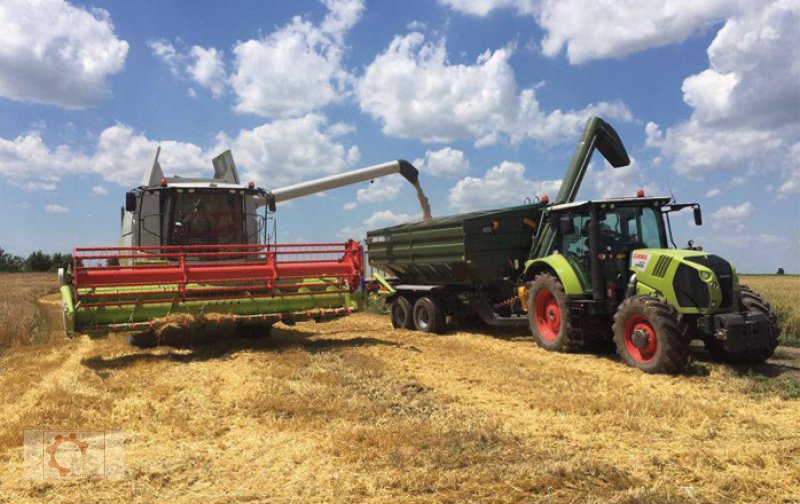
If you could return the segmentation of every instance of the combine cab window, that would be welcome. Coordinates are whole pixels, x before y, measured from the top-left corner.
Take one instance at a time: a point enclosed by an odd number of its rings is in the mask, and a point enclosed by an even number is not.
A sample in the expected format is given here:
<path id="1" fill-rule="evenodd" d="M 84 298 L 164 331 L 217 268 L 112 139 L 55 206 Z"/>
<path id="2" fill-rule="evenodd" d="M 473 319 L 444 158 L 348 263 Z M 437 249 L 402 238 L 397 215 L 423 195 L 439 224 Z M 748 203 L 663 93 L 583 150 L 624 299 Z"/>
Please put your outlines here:
<path id="1" fill-rule="evenodd" d="M 243 206 L 242 195 L 223 192 L 204 192 L 199 191 L 191 193 L 187 192 L 174 194 L 172 231 L 170 237 L 170 245 L 216 245 L 245 243 L 244 236 Z"/>

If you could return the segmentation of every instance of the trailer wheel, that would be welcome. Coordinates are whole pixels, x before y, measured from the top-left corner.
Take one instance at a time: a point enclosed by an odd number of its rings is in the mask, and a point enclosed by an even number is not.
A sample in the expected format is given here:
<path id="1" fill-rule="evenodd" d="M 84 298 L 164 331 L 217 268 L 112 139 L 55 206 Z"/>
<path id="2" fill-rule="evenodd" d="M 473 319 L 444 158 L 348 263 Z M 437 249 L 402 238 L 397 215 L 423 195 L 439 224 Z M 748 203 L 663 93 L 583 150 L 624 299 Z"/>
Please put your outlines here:
<path id="1" fill-rule="evenodd" d="M 436 298 L 432 297 L 422 297 L 416 301 L 413 311 L 415 327 L 420 331 L 428 333 L 441 334 L 445 332 L 446 324 L 446 315 L 444 309 Z"/>
<path id="2" fill-rule="evenodd" d="M 393 329 L 403 329 L 414 330 L 414 322 L 412 312 L 412 307 L 410 302 L 405 296 L 399 296 L 391 303 L 390 316 Z"/>
<path id="3" fill-rule="evenodd" d="M 640 369 L 648 373 L 674 373 L 683 369 L 688 364 L 690 338 L 684 336 L 680 329 L 677 313 L 673 306 L 652 296 L 633 296 L 622 302 L 615 315 L 613 324 L 614 338 L 618 353 L 626 364 Z"/>
<path id="4" fill-rule="evenodd" d="M 580 346 L 570 322 L 570 311 L 567 301 L 566 293 L 562 284 L 556 277 L 549 273 L 538 273 L 527 288 L 528 317 L 531 332 L 537 344 L 546 350 L 566 352 L 573 351 Z"/>
<path id="5" fill-rule="evenodd" d="M 764 347 L 740 352 L 729 352 L 724 349 L 724 344 L 714 338 L 708 338 L 709 342 L 708 349 L 715 359 L 724 362 L 738 364 L 759 365 L 771 357 L 778 344 L 778 337 L 780 333 L 776 315 L 769 302 L 757 292 L 745 285 L 741 285 L 740 288 L 742 304 L 749 310 L 764 313 L 769 318 L 770 334 L 768 345 Z"/>

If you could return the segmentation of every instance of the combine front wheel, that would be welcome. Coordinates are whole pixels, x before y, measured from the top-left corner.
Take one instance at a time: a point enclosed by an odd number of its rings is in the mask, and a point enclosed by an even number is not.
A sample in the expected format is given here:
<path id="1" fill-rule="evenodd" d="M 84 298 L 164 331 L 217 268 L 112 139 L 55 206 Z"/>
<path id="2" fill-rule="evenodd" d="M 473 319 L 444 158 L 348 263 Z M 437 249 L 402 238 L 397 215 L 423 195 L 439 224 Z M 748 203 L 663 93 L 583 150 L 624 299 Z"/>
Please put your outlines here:
<path id="1" fill-rule="evenodd" d="M 688 362 L 689 348 L 689 339 L 684 337 L 679 327 L 677 313 L 672 306 L 654 297 L 648 296 L 635 296 L 625 300 L 619 307 L 615 315 L 613 329 L 617 351 L 625 363 L 649 373 L 674 373 L 684 368 Z"/>

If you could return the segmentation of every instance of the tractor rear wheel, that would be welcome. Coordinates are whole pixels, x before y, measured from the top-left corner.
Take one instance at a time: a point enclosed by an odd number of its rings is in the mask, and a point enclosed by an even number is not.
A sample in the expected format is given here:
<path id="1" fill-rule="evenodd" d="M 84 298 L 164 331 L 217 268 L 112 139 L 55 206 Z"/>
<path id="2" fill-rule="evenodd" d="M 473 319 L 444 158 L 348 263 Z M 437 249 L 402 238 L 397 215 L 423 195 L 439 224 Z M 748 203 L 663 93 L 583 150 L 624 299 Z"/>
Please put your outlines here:
<path id="1" fill-rule="evenodd" d="M 434 297 L 422 297 L 416 301 L 413 311 L 414 324 L 417 329 L 425 333 L 444 334 L 446 326 L 446 316 L 445 311 L 439 300 Z"/>
<path id="2" fill-rule="evenodd" d="M 681 371 L 688 363 L 690 339 L 681 331 L 676 310 L 669 304 L 655 297 L 649 296 L 632 296 L 621 303 L 614 317 L 613 331 L 617 351 L 625 363 L 649 373 L 673 373 Z"/>
<path id="3" fill-rule="evenodd" d="M 412 307 L 410 302 L 405 296 L 399 296 L 393 300 L 390 310 L 390 316 L 393 329 L 403 329 L 414 330 L 414 322 L 412 312 Z"/>
<path id="4" fill-rule="evenodd" d="M 546 350 L 566 352 L 575 351 L 580 347 L 580 343 L 572 327 L 570 319 L 570 311 L 565 290 L 562 283 L 553 275 L 549 273 L 539 273 L 527 287 L 527 298 L 529 323 L 532 334 L 537 344 Z"/>
<path id="5" fill-rule="evenodd" d="M 771 356 L 778 345 L 778 338 L 780 331 L 777 321 L 777 316 L 768 301 L 757 292 L 745 285 L 740 285 L 741 301 L 744 307 L 751 311 L 756 311 L 767 315 L 770 327 L 768 344 L 764 347 L 738 352 L 729 352 L 724 349 L 724 344 L 716 339 L 710 340 L 709 351 L 716 360 L 729 363 L 740 364 L 757 365 L 762 363 Z"/>

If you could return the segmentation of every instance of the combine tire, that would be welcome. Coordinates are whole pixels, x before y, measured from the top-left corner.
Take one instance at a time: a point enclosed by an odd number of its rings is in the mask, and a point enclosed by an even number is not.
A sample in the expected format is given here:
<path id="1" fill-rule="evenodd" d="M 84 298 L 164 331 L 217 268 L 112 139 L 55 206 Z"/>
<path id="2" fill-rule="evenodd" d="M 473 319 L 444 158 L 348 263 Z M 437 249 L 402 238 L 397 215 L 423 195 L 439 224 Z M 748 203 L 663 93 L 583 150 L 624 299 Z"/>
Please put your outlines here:
<path id="1" fill-rule="evenodd" d="M 562 283 L 553 275 L 549 273 L 540 273 L 527 285 L 528 293 L 527 299 L 528 307 L 528 314 L 530 329 L 537 344 L 544 349 L 552 351 L 568 352 L 577 350 L 580 346 L 580 342 L 577 338 L 570 321 L 570 311 L 567 301 L 567 297 Z"/>
<path id="2" fill-rule="evenodd" d="M 399 296 L 391 303 L 390 314 L 392 326 L 395 329 L 403 329 L 414 330 L 414 323 L 411 304 L 408 299 L 403 296 Z"/>
<path id="3" fill-rule="evenodd" d="M 436 298 L 430 297 L 422 297 L 416 301 L 413 310 L 414 325 L 419 330 L 427 333 L 444 334 L 446 326 L 446 315 L 444 309 Z"/>
<path id="4" fill-rule="evenodd" d="M 684 336 L 679 325 L 677 312 L 671 305 L 652 296 L 633 296 L 622 302 L 614 316 L 613 333 L 618 353 L 626 364 L 636 367 L 648 373 L 677 373 L 687 366 L 689 354 L 689 338 Z"/>
<path id="5" fill-rule="evenodd" d="M 776 315 L 768 301 L 755 291 L 744 285 L 740 285 L 742 303 L 748 310 L 761 312 L 767 315 L 770 327 L 769 343 L 764 347 L 740 352 L 729 352 L 724 349 L 723 343 L 710 337 L 709 350 L 714 358 L 722 362 L 737 364 L 757 365 L 762 363 L 772 355 L 778 344 L 778 337 L 780 333 Z"/>

